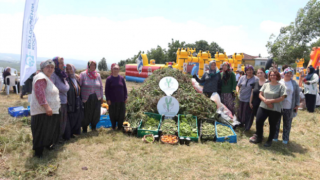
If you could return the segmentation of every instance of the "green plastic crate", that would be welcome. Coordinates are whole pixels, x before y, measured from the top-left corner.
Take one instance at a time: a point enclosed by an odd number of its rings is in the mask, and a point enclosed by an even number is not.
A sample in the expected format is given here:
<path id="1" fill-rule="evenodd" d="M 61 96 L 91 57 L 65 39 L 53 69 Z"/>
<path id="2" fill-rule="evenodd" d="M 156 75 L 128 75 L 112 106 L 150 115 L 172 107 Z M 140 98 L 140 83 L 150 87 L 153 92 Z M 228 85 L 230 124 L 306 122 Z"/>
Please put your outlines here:
<path id="1" fill-rule="evenodd" d="M 216 137 L 216 136 L 215 134 L 210 136 L 208 135 L 203 135 L 202 124 L 206 122 L 211 124 L 215 126 L 215 120 L 209 119 L 202 119 L 204 120 L 199 120 L 201 121 L 200 126 L 200 134 L 199 132 L 200 136 L 200 140 L 203 141 L 214 141 Z"/>
<path id="2" fill-rule="evenodd" d="M 137 137 L 143 137 L 145 135 L 149 134 L 158 135 L 162 120 L 162 116 L 158 114 L 145 112 L 144 114 L 145 114 L 150 117 L 157 119 L 159 119 L 159 123 L 160 122 L 157 130 L 147 130 L 141 129 L 142 123 L 142 119 L 138 128 L 137 135 Z"/>
<path id="3" fill-rule="evenodd" d="M 192 117 L 196 119 L 196 123 L 197 127 L 196 130 L 197 128 L 197 137 L 188 137 L 192 140 L 190 141 L 198 142 L 199 138 L 198 125 L 197 117 L 195 116 Z M 178 116 L 178 134 L 179 138 L 181 137 L 188 138 L 184 136 L 180 136 L 180 117 L 183 116 L 185 116 L 180 114 Z"/>

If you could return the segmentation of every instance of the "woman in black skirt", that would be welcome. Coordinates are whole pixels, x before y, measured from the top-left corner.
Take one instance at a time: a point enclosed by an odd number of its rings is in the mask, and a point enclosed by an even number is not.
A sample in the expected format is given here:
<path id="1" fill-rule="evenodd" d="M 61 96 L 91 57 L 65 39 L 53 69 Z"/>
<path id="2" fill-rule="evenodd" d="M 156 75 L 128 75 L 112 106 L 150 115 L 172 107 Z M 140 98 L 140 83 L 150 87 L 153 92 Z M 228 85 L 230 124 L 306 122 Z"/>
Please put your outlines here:
<path id="1" fill-rule="evenodd" d="M 66 132 L 65 136 L 67 136 L 67 138 L 72 138 L 76 137 L 73 135 L 79 135 L 81 132 L 81 122 L 84 114 L 83 113 L 83 104 L 81 98 L 81 91 L 80 84 L 77 79 L 75 75 L 76 70 L 74 66 L 70 64 L 66 64 L 66 71 L 68 75 L 67 81 L 68 81 L 70 89 L 69 90 L 67 94 L 67 98 L 68 116 L 68 120 L 69 120 L 66 126 Z"/>
<path id="2" fill-rule="evenodd" d="M 33 150 L 35 150 L 35 156 L 40 158 L 42 155 L 44 147 L 49 149 L 53 148 L 53 145 L 57 143 L 59 139 L 60 131 L 60 117 L 59 110 L 61 106 L 60 104 L 59 91 L 50 79 L 50 78 L 53 73 L 55 68 L 55 64 L 52 60 L 48 60 L 41 63 L 41 72 L 34 77 L 32 90 L 30 107 L 31 115 L 31 127 L 33 139 Z"/>
<path id="3" fill-rule="evenodd" d="M 259 68 L 257 71 L 257 76 L 259 79 L 253 84 L 252 85 L 252 90 L 249 105 L 252 110 L 252 113 L 250 119 L 247 120 L 249 121 L 245 123 L 245 131 L 249 131 L 253 123 L 254 117 L 256 116 L 257 112 L 258 109 L 261 102 L 261 99 L 259 98 L 260 90 L 263 85 L 266 81 L 266 76 L 264 68 Z"/>
<path id="4" fill-rule="evenodd" d="M 111 75 L 107 78 L 105 88 L 105 93 L 108 105 L 109 105 L 109 112 L 112 125 L 112 129 L 115 130 L 116 128 L 116 123 L 118 123 L 118 130 L 122 130 L 122 125 L 124 120 L 125 114 L 126 109 L 125 104 L 127 101 L 127 90 L 125 81 L 123 77 L 119 75 L 119 69 L 120 69 L 118 65 L 114 63 L 111 67 Z"/>
<path id="5" fill-rule="evenodd" d="M 82 121 L 82 123 L 83 133 L 87 133 L 87 128 L 91 123 L 92 130 L 96 132 L 96 126 L 100 119 L 101 107 L 102 102 L 103 104 L 103 87 L 100 74 L 96 72 L 96 62 L 94 61 L 89 61 L 87 66 L 87 70 L 81 73 L 80 76 L 81 95 L 82 101 L 84 104 L 84 117 Z"/>

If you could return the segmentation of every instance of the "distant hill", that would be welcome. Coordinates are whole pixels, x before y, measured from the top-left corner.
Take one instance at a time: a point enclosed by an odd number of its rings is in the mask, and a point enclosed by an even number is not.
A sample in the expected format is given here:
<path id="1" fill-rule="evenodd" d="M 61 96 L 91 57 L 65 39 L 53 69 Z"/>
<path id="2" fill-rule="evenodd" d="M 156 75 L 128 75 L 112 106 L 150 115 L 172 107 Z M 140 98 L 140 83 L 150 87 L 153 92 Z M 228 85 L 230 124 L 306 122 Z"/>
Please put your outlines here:
<path id="1" fill-rule="evenodd" d="M 18 54 L 0 53 L 0 67 L 11 67 L 18 70 L 19 72 L 20 68 L 20 55 Z M 78 70 L 85 69 L 86 69 L 87 61 L 82 60 L 70 59 L 65 59 L 65 63 L 69 63 L 74 65 Z M 37 68 L 40 69 L 40 62 L 44 61 L 51 58 L 42 57 L 38 57 L 37 62 Z"/>

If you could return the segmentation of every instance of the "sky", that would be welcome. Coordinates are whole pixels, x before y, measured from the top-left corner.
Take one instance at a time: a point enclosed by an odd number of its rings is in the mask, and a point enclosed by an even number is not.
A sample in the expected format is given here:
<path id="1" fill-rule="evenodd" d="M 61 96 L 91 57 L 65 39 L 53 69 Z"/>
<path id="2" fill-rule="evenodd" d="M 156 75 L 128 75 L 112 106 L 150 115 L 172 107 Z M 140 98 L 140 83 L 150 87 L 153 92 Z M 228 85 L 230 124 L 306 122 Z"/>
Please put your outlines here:
<path id="1" fill-rule="evenodd" d="M 109 64 L 131 57 L 141 51 L 147 52 L 158 45 L 167 49 L 171 39 L 193 43 L 198 40 L 205 40 L 210 43 L 213 41 L 219 44 L 229 54 L 242 52 L 252 55 L 270 56 L 265 46 L 271 34 L 279 34 L 280 28 L 293 22 L 299 9 L 305 6 L 308 0 L 203 0 L 197 1 L 181 0 L 163 0 L 159 1 L 141 0 L 118 0 L 114 1 L 108 0 L 39 0 L 38 13 L 39 19 L 35 27 L 35 31 L 38 47 L 38 57 L 47 57 L 61 56 L 66 59 L 93 60 L 100 61 L 104 56 Z M 25 0 L 0 0 L 0 53 L 11 53 L 20 54 L 23 16 Z"/>

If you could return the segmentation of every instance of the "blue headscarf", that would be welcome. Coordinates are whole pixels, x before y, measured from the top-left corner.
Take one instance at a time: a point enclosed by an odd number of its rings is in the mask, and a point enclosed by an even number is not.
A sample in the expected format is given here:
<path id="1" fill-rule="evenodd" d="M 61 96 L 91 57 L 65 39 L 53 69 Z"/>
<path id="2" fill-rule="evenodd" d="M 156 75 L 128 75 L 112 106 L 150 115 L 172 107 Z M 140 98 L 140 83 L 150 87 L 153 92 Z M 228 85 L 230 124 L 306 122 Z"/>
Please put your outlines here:
<path id="1" fill-rule="evenodd" d="M 308 67 L 310 71 L 306 77 L 305 79 L 308 81 L 309 79 L 310 81 L 312 77 L 315 72 L 315 70 L 311 65 Z"/>

